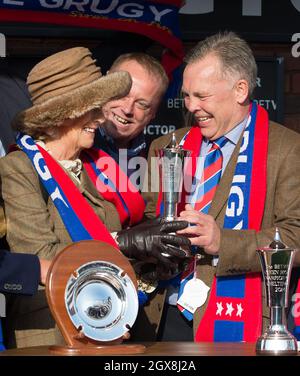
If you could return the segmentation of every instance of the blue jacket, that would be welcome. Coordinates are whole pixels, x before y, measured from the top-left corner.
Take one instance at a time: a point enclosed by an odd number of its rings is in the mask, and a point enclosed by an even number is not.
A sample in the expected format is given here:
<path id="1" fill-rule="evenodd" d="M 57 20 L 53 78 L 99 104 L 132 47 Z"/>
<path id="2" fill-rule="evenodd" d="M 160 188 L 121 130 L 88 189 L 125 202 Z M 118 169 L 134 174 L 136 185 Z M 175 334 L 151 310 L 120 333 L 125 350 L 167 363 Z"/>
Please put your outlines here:
<path id="1" fill-rule="evenodd" d="M 40 263 L 38 257 L 34 255 L 28 254 L 12 253 L 6 250 L 0 249 L 0 293 L 18 294 L 27 295 L 33 295 L 37 291 L 40 278 Z M 3 337 L 1 324 L 0 320 L 0 351 L 4 351 Z"/>
<path id="2" fill-rule="evenodd" d="M 0 249 L 0 293 L 7 293 L 27 295 L 32 295 L 37 292 L 38 286 L 40 279 L 40 265 L 38 257 L 36 255 L 16 253 L 12 253 L 8 251 Z"/>

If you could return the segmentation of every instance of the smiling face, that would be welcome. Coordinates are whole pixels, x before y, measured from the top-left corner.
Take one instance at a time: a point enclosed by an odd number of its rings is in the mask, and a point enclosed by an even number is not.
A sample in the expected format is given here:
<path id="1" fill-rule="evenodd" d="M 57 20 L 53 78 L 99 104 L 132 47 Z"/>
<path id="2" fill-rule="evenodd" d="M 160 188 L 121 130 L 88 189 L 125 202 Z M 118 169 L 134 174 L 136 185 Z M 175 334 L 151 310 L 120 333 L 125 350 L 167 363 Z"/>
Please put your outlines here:
<path id="1" fill-rule="evenodd" d="M 66 119 L 63 124 L 55 130 L 55 136 L 44 142 L 49 149 L 54 157 L 59 160 L 77 158 L 81 150 L 91 148 L 93 145 L 96 131 L 99 125 L 99 120 L 102 116 L 100 110 L 92 110 L 76 119 Z"/>
<path id="2" fill-rule="evenodd" d="M 68 143 L 72 144 L 73 148 L 80 150 L 89 148 L 93 146 L 94 141 L 95 133 L 99 125 L 98 119 L 99 117 L 99 110 L 93 110 L 75 120 L 67 120 L 66 122 L 70 121 L 72 123 L 71 127 L 66 124 L 67 127 L 63 138 L 68 140 Z"/>
<path id="3" fill-rule="evenodd" d="M 246 81 L 233 76 L 223 75 L 221 65 L 217 56 L 210 54 L 202 59 L 189 64 L 185 69 L 183 77 L 183 85 L 182 89 L 186 107 L 193 115 L 202 132 L 203 136 L 210 140 L 214 140 L 224 135 L 232 129 L 246 117 L 248 110 L 248 85 Z"/>
<path id="4" fill-rule="evenodd" d="M 117 146 L 122 147 L 127 147 L 131 140 L 141 133 L 155 115 L 161 98 L 161 83 L 159 79 L 150 73 L 143 67 L 135 61 L 130 60 L 122 63 L 113 71 L 128 71 L 132 78 L 132 86 L 128 95 L 120 99 L 111 101 L 104 105 L 102 110 L 105 118 L 107 119 L 103 125 L 106 133 L 115 140 Z"/>

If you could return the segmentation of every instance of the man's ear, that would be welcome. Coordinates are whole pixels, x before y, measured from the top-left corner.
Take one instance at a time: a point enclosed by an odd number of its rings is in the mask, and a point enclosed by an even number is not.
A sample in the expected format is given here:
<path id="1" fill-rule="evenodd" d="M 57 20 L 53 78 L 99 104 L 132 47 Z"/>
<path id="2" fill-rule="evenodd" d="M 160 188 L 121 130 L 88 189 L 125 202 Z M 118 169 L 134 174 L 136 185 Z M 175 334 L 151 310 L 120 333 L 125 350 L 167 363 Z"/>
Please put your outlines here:
<path id="1" fill-rule="evenodd" d="M 248 82 L 244 79 L 239 79 L 241 80 L 238 80 L 235 86 L 235 90 L 237 102 L 240 104 L 242 104 L 248 99 L 249 93 L 249 86 Z"/>

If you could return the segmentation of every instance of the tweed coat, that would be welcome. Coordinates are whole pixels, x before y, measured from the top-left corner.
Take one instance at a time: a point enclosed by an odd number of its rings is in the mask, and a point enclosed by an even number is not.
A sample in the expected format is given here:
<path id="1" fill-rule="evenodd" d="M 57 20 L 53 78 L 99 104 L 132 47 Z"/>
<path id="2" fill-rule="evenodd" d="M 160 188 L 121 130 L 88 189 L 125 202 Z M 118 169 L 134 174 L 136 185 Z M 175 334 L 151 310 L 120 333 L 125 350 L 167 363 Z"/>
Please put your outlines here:
<path id="1" fill-rule="evenodd" d="M 21 151 L 15 151 L 0 160 L 1 193 L 7 224 L 7 241 L 12 251 L 17 252 L 35 254 L 42 258 L 51 259 L 66 246 L 72 242 L 70 237 L 57 210 L 52 201 L 40 182 L 38 176 L 26 154 Z M 14 346 L 21 347 L 57 344 L 62 343 L 62 338 L 55 324 L 49 309 L 43 287 L 32 297 L 16 297 L 9 305 L 7 315 L 9 319 L 5 330 L 8 338 L 10 347 Z M 74 180 L 84 197 L 88 203 L 110 231 L 117 231 L 121 229 L 121 225 L 117 211 L 113 204 L 105 200 L 98 192 L 89 178 L 84 168 L 80 176 L 81 181 L 80 185 Z M 16 343 L 13 338 L 13 331 L 15 335 Z"/>
<path id="2" fill-rule="evenodd" d="M 274 237 L 275 226 L 279 227 L 282 240 L 290 247 L 299 248 L 300 242 L 300 135 L 274 122 L 270 121 L 267 164 L 267 191 L 261 228 L 259 232 L 252 230 L 234 230 L 222 228 L 231 184 L 242 139 L 242 136 L 234 151 L 221 179 L 209 211 L 221 229 L 221 244 L 219 254 L 219 261 L 217 267 L 212 266 L 212 256 L 204 253 L 204 257 L 197 264 L 197 275 L 210 287 L 214 276 L 232 276 L 245 273 L 261 271 L 256 249 L 268 245 Z M 157 290 L 141 313 L 135 327 L 135 339 L 155 340 L 161 317 L 165 295 L 165 290 Z M 153 141 L 149 150 L 148 165 L 148 190 L 144 194 L 147 204 L 145 212 L 146 217 L 155 218 L 156 205 L 158 193 L 151 193 L 151 188 L 156 185 L 152 178 L 157 179 L 158 173 L 151 171 L 155 163 L 151 166 L 150 159 L 155 156 L 155 150 L 167 145 L 170 141 L 170 135 L 166 135 Z M 194 316 L 194 334 L 207 306 L 208 298 L 205 304 L 197 310 Z M 183 128 L 176 131 L 176 140 L 181 140 L 189 128 Z M 263 325 L 267 326 L 269 310 L 264 306 L 263 313 Z M 300 265 L 299 253 L 294 264 Z"/>

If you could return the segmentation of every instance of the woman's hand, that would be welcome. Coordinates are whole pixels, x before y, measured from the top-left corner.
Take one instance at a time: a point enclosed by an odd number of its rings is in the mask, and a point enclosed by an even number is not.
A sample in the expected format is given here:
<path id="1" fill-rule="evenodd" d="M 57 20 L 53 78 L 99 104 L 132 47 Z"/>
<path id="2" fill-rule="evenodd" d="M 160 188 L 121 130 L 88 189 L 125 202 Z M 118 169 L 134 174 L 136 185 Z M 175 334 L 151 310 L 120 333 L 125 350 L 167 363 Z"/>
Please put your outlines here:
<path id="1" fill-rule="evenodd" d="M 167 266 L 171 267 L 173 262 L 172 258 L 177 258 L 181 259 L 186 257 L 186 253 L 180 247 L 190 247 L 190 240 L 185 236 L 177 235 L 178 230 L 184 229 L 188 226 L 188 222 L 182 221 L 165 222 L 159 223 L 155 219 L 153 223 L 147 222 L 136 226 L 129 229 L 118 232 L 116 239 L 119 245 L 120 250 L 129 258 L 134 258 L 138 260 L 145 260 L 152 257 Z M 163 256 L 163 253 L 166 253 L 173 257 L 170 258 Z"/>

